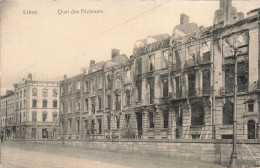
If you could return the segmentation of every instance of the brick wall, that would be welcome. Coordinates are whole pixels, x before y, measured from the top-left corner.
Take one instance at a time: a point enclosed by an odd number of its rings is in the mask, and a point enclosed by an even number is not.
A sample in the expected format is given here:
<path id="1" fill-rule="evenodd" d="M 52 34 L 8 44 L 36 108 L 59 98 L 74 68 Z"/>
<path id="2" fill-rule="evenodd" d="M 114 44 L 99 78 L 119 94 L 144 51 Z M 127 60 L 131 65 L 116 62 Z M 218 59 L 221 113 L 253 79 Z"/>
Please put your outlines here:
<path id="1" fill-rule="evenodd" d="M 186 140 L 162 141 L 139 141 L 135 140 L 129 141 L 98 141 L 94 142 L 92 141 L 72 140 L 68 140 L 64 141 L 65 145 L 78 147 L 83 148 L 81 147 L 91 150 L 98 150 L 114 152 L 123 152 L 136 154 L 149 155 L 160 157 L 178 157 L 193 160 L 199 160 L 205 162 L 213 163 L 227 166 L 229 165 L 230 155 L 232 151 L 232 145 L 231 140 L 205 140 L 197 139 L 190 140 Z M 260 140 L 246 140 L 245 144 L 238 142 L 237 146 L 238 158 L 238 164 L 247 166 L 256 166 L 256 161 L 251 154 L 248 149 L 250 149 L 254 156 L 260 156 Z M 35 141 L 25 141 L 28 142 L 34 142 L 52 145 L 60 144 L 63 142 L 60 140 L 48 140 L 44 141 L 39 140 Z M 248 147 L 247 149 L 246 144 Z"/>

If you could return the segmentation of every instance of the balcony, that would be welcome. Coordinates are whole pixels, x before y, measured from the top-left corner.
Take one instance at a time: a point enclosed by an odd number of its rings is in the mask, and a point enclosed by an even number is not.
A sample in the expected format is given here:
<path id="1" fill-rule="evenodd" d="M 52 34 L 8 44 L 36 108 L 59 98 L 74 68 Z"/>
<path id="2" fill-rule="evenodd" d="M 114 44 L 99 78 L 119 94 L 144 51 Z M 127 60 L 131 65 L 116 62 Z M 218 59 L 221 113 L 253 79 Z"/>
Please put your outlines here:
<path id="1" fill-rule="evenodd" d="M 189 59 L 191 60 L 186 60 L 185 63 L 185 67 L 187 68 L 195 66 L 197 64 L 197 60 L 195 59 Z"/>
<path id="2" fill-rule="evenodd" d="M 202 57 L 200 57 L 199 62 L 201 64 L 205 64 L 210 63 L 211 59 L 210 61 L 211 57 L 211 56 L 210 52 L 206 52 L 205 54 L 204 52 Z"/>

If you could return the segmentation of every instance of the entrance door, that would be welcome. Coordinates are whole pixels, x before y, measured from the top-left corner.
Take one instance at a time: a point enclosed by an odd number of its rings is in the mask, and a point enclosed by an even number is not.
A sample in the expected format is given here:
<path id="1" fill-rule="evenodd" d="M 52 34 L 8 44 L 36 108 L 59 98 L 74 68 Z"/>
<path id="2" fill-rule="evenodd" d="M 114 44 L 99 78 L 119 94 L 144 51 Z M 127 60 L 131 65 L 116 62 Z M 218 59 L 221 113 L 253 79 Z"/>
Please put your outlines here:
<path id="1" fill-rule="evenodd" d="M 142 113 L 138 112 L 140 113 L 136 113 L 137 123 L 138 134 L 138 138 L 141 138 L 142 136 Z"/>
<path id="2" fill-rule="evenodd" d="M 43 140 L 44 138 L 48 138 L 48 133 L 47 129 L 42 129 L 42 136 Z"/>
<path id="3" fill-rule="evenodd" d="M 36 128 L 32 128 L 32 133 L 31 137 L 32 139 L 36 139 Z"/>

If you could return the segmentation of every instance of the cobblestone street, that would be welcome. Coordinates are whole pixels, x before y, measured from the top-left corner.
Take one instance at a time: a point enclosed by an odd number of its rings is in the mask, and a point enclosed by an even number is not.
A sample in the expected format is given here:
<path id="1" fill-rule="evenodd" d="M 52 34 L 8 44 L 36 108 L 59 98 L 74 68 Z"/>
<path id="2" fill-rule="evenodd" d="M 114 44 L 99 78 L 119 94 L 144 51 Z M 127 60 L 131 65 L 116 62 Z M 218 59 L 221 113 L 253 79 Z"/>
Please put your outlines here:
<path id="1" fill-rule="evenodd" d="M 18 142 L 4 142 L 2 149 L 2 164 L 4 168 L 19 168 L 23 167 L 30 168 L 41 168 L 45 167 L 60 168 L 80 168 L 84 167 L 111 168 L 128 168 L 132 167 L 139 168 L 164 168 L 168 167 L 175 168 L 185 168 L 189 167 L 196 168 L 221 168 L 222 166 L 191 161 L 185 161 L 179 158 L 160 158 L 137 155 L 122 153 L 117 153 L 97 151 L 89 151 L 79 148 L 64 146 L 37 144 Z"/>

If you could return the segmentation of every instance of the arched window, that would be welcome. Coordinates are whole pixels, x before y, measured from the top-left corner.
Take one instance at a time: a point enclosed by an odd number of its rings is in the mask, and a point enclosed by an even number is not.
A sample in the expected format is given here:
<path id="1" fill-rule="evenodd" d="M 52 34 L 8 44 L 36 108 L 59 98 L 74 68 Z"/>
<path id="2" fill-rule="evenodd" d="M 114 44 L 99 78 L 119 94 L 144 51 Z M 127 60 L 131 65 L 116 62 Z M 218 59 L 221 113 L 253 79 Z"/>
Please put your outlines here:
<path id="1" fill-rule="evenodd" d="M 234 110 L 233 106 L 234 106 L 232 102 L 230 100 L 226 100 L 228 101 L 224 104 L 223 109 L 223 117 L 222 119 L 223 125 L 232 125 L 233 123 L 233 108 Z"/>
<path id="2" fill-rule="evenodd" d="M 256 125 L 254 120 L 249 120 L 247 124 L 248 130 L 248 139 L 255 139 L 256 137 Z"/>

